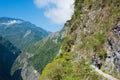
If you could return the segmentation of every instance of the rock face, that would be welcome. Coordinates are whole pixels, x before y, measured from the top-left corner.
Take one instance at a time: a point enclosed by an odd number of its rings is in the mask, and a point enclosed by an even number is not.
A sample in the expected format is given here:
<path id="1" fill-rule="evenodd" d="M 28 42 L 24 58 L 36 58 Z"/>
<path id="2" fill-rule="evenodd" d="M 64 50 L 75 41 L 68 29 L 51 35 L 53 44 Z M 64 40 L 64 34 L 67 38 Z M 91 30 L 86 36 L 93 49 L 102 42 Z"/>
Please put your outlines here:
<path id="1" fill-rule="evenodd" d="M 118 22 L 109 34 L 111 33 L 111 35 L 107 37 L 107 56 L 105 65 L 106 69 L 111 70 L 109 71 L 113 71 L 116 67 L 118 70 L 119 75 L 120 73 L 120 32 L 119 34 L 120 30 L 120 22 Z"/>
<path id="2" fill-rule="evenodd" d="M 21 52 L 20 50 L 19 50 L 15 47 L 8 41 L 4 39 L 1 37 L 0 38 L 0 80 L 14 80 L 12 75 L 11 74 L 11 69 L 14 62 Z M 17 76 L 18 74 L 20 79 L 20 75 L 19 75 L 17 71 L 16 73 L 15 71 L 14 76 Z"/>
<path id="3" fill-rule="evenodd" d="M 11 74 L 14 75 L 13 73 L 14 73 L 19 70 L 21 70 L 21 72 L 19 76 L 23 77 L 22 78 L 22 80 L 39 80 L 39 75 L 41 75 L 37 72 L 38 71 L 34 69 L 32 65 L 28 63 L 28 59 L 33 56 L 34 55 L 32 55 L 28 53 L 24 54 L 26 53 L 22 53 L 16 60 L 14 63 L 11 71 L 12 71 Z M 15 75 L 15 80 L 17 78 Z"/>
<path id="4" fill-rule="evenodd" d="M 36 70 L 31 66 L 27 65 L 22 71 L 22 74 L 21 72 L 23 80 L 39 80 L 39 76 L 40 74 L 36 71 L 38 70 Z"/>
<path id="5" fill-rule="evenodd" d="M 39 27 L 38 27 L 35 25 L 27 21 L 26 21 L 19 19 L 5 17 L 1 17 L 0 20 L 0 36 L 4 37 L 5 38 L 10 41 L 13 45 L 22 50 L 23 50 L 33 43 L 42 39 L 50 34 L 51 33 L 47 31 Z"/>
<path id="6" fill-rule="evenodd" d="M 105 65 L 105 68 L 109 70 L 114 71 L 116 75 L 114 76 L 118 76 L 119 79 L 119 77 L 118 73 L 120 73 L 120 58 L 120 32 L 120 0 L 95 0 L 75 0 L 75 8 L 74 13 L 71 19 L 72 20 L 67 21 L 65 25 L 65 26 L 67 29 L 67 35 L 63 42 L 63 43 L 61 46 L 61 52 L 58 58 L 53 60 L 53 62 L 48 64 L 43 71 L 40 78 L 42 80 L 56 80 L 54 79 L 63 80 L 61 79 L 67 80 L 71 79 L 72 80 L 77 80 L 81 79 L 85 80 L 89 79 L 90 80 L 103 80 L 100 78 L 98 78 L 98 76 L 94 74 L 94 78 L 92 74 L 93 73 L 89 73 L 89 68 L 85 66 L 84 62 L 84 60 L 89 63 L 91 60 L 91 58 L 93 55 L 100 56 L 103 61 L 103 66 Z M 110 73 L 112 74 L 114 75 L 114 73 Z M 82 64 L 84 64 L 84 65 L 83 67 Z M 71 54 L 74 53 L 74 55 Z M 88 71 L 86 70 L 87 68 L 88 70 Z M 91 69 L 90 72 L 92 72 Z M 59 69 L 59 73 L 58 71 Z"/>

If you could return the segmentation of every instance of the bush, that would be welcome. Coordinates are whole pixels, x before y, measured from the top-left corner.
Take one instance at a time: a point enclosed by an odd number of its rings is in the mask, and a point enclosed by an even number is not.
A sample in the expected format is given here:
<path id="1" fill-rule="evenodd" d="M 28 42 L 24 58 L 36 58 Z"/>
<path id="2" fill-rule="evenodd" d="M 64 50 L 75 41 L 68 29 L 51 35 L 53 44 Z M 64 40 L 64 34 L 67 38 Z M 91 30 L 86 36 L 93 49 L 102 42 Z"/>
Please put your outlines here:
<path id="1" fill-rule="evenodd" d="M 66 62 L 67 61 L 63 58 L 58 58 L 60 59 L 56 59 L 51 63 L 47 64 L 47 66 L 45 67 L 43 72 L 41 76 L 40 75 L 40 80 L 61 80 L 64 75 L 65 71 L 64 73 L 64 65 Z"/>

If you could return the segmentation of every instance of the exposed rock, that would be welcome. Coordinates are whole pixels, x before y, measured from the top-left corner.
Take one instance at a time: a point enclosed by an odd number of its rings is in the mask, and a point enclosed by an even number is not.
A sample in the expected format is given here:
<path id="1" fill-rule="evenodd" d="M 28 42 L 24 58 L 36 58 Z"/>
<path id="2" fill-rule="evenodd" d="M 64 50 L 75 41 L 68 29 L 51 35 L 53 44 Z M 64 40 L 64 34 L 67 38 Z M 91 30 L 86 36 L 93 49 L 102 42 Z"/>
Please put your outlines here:
<path id="1" fill-rule="evenodd" d="M 24 65 L 24 66 L 21 73 L 23 80 L 39 80 L 39 78 L 40 74 L 31 66 L 27 64 L 28 65 Z"/>
<path id="2" fill-rule="evenodd" d="M 33 68 L 34 67 L 30 65 L 27 60 L 34 55 L 31 54 L 29 53 L 24 54 L 23 52 L 16 60 L 14 63 L 14 65 L 13 65 L 11 74 L 12 74 L 19 70 L 20 68 L 21 71 L 19 75 L 20 78 L 20 75 L 22 79 L 19 80 L 39 80 L 39 78 L 40 74 Z"/>
<path id="3" fill-rule="evenodd" d="M 29 35 L 29 34 L 33 31 L 29 30 L 24 34 L 23 38 L 24 38 Z"/>
<path id="4" fill-rule="evenodd" d="M 114 68 L 115 70 L 115 65 L 118 70 L 119 75 L 120 73 L 120 34 L 119 36 L 120 32 L 119 34 L 120 30 L 120 23 L 118 23 L 114 29 L 113 31 L 115 32 L 113 32 L 114 34 L 110 39 L 110 36 L 107 40 L 107 56 L 105 66 L 105 68 L 111 70 L 112 72 Z"/>

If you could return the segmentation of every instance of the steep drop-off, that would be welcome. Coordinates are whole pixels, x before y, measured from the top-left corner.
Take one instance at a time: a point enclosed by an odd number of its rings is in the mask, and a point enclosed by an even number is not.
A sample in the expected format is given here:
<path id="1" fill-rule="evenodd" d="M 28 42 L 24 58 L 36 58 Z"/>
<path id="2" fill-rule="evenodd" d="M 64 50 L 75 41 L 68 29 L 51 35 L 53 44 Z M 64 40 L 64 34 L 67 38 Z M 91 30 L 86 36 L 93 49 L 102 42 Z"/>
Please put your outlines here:
<path id="1" fill-rule="evenodd" d="M 18 72 L 14 73 L 14 77 L 15 76 L 14 78 L 11 74 L 11 69 L 13 64 L 15 60 L 21 52 L 20 50 L 19 50 L 15 47 L 8 41 L 4 39 L 1 37 L 0 38 L 0 80 L 12 80 L 16 79 L 17 75 L 21 75 L 19 74 L 20 72 L 20 69 L 18 74 Z M 19 77 L 20 79 L 20 76 Z"/>
<path id="2" fill-rule="evenodd" d="M 102 59 L 102 65 L 103 63 L 102 70 L 106 71 L 104 66 L 107 60 L 110 65 L 114 64 L 116 66 L 113 71 L 116 73 L 116 77 L 119 78 L 118 72 L 117 74 L 117 69 L 119 70 L 118 64 L 119 60 L 116 65 L 115 62 L 112 57 L 110 60 L 112 60 L 112 63 L 105 57 L 109 57 L 107 56 L 113 57 L 114 53 L 114 51 L 116 51 L 118 52 L 114 54 L 117 55 L 118 55 L 119 48 L 119 33 L 120 15 L 120 0 L 75 0 L 74 14 L 73 13 L 72 19 L 66 22 L 65 26 L 67 29 L 67 35 L 62 44 L 61 49 L 61 54 L 52 61 L 54 62 L 49 63 L 44 69 L 40 77 L 40 80 L 106 80 L 105 78 L 101 76 L 97 73 L 91 68 L 90 67 L 91 56 L 94 55 L 100 56 Z M 109 74 L 113 74 L 113 75 L 115 74 L 111 73 Z M 119 56 L 117 56 L 117 58 L 119 57 L 120 58 Z"/>

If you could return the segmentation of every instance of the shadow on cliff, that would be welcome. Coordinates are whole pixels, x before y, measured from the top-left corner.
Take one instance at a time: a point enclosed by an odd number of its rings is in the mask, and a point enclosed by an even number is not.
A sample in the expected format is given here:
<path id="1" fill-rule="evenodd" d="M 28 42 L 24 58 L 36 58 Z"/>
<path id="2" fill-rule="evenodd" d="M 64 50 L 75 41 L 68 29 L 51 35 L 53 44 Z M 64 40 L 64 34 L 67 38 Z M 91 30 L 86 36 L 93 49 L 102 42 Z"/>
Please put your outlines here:
<path id="1" fill-rule="evenodd" d="M 13 80 L 11 75 L 10 72 L 11 74 L 11 69 L 14 62 L 19 55 L 20 55 L 21 51 L 14 46 L 13 46 L 11 42 L 10 44 L 10 42 L 6 40 L 1 37 L 0 38 L 0 80 Z M 16 71 L 17 74 L 21 73 L 20 72 L 20 70 Z M 13 79 L 16 80 L 18 79 Z"/>
<path id="2" fill-rule="evenodd" d="M 12 77 L 12 80 L 23 80 L 21 74 L 21 70 L 23 69 L 19 69 L 15 71 Z"/>

